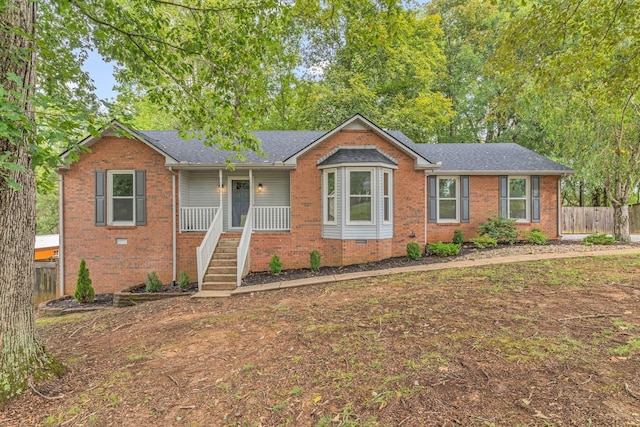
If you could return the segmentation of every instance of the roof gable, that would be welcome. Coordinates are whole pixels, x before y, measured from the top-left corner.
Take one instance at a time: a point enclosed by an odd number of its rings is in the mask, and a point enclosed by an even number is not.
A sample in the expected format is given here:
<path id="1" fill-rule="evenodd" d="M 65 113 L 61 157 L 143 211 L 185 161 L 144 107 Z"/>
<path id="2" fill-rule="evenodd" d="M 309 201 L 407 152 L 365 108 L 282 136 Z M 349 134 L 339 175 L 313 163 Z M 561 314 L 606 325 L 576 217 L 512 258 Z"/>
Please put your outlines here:
<path id="1" fill-rule="evenodd" d="M 160 154 L 165 158 L 166 164 L 171 164 L 179 162 L 176 158 L 159 148 L 157 142 L 150 138 L 142 132 L 133 129 L 124 125 L 117 120 L 114 119 L 102 128 L 97 135 L 92 135 L 88 136 L 75 145 L 86 148 L 90 148 L 94 144 L 106 136 L 124 135 L 141 142 Z M 66 159 L 71 152 L 71 150 L 67 150 L 61 154 L 62 163 L 66 165 L 62 168 L 68 168 L 69 166 Z"/>
<path id="2" fill-rule="evenodd" d="M 357 114 L 352 117 L 321 136 L 285 160 L 284 164 L 294 165 L 299 157 L 329 138 L 334 135 L 343 130 L 371 130 L 381 137 L 407 154 L 415 160 L 415 167 L 418 169 L 428 169 L 437 168 L 439 165 L 430 161 L 425 157 L 420 154 L 403 143 L 391 133 L 387 132 L 371 122 L 359 114 Z M 409 139 L 403 135 L 404 138 Z"/>

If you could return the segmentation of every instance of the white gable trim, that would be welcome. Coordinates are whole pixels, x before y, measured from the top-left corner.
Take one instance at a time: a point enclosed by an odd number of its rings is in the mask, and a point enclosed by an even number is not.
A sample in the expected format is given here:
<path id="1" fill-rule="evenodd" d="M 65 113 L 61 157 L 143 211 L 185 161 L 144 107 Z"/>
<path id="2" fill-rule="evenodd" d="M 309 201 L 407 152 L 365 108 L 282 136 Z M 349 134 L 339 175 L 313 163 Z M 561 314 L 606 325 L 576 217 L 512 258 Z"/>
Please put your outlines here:
<path id="1" fill-rule="evenodd" d="M 304 154 L 316 146 L 339 132 L 343 130 L 371 130 L 410 156 L 415 159 L 415 169 L 434 169 L 439 167 L 441 163 L 432 163 L 420 155 L 403 144 L 398 140 L 370 121 L 359 114 L 357 114 L 352 117 L 325 134 L 290 157 L 284 160 L 284 164 L 295 166 L 298 157 Z"/>
<path id="2" fill-rule="evenodd" d="M 165 157 L 165 165 L 169 166 L 179 164 L 178 160 L 177 160 L 151 143 L 149 141 L 148 137 L 122 124 L 114 119 L 109 124 L 104 126 L 96 136 L 90 135 L 77 143 L 78 146 L 89 148 L 103 137 L 106 136 L 115 136 L 120 132 L 130 136 L 134 139 L 143 143 L 164 157 Z M 61 154 L 62 165 L 58 168 L 63 169 L 68 169 L 70 165 L 65 161 L 70 151 L 68 150 Z"/>

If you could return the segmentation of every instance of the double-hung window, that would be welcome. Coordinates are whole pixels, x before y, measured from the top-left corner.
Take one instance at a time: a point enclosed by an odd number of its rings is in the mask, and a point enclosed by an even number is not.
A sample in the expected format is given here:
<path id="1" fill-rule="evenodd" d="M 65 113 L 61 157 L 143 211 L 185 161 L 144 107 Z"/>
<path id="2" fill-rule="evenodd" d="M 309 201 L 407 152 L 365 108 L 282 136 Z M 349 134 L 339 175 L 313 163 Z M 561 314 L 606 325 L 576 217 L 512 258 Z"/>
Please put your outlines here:
<path id="1" fill-rule="evenodd" d="M 526 177 L 509 177 L 508 188 L 508 217 L 521 221 L 529 221 L 529 179 Z"/>
<path id="2" fill-rule="evenodd" d="M 336 224 L 336 169 L 333 170 L 329 170 L 324 174 L 325 178 L 324 187 L 325 208 L 324 209 L 324 224 Z"/>
<path id="3" fill-rule="evenodd" d="M 392 175 L 390 171 L 383 171 L 383 223 L 387 224 L 391 223 L 392 201 L 391 193 L 392 187 Z"/>
<path id="4" fill-rule="evenodd" d="M 438 186 L 437 193 L 437 214 L 438 222 L 459 222 L 459 179 L 456 177 L 439 177 L 437 181 Z"/>
<path id="5" fill-rule="evenodd" d="M 109 170 L 107 176 L 107 195 L 108 223 L 112 225 L 135 225 L 135 176 L 133 170 Z"/>
<path id="6" fill-rule="evenodd" d="M 372 181 L 373 175 L 371 169 L 350 169 L 348 172 L 349 187 L 348 196 L 348 223 L 373 223 L 373 218 Z"/>

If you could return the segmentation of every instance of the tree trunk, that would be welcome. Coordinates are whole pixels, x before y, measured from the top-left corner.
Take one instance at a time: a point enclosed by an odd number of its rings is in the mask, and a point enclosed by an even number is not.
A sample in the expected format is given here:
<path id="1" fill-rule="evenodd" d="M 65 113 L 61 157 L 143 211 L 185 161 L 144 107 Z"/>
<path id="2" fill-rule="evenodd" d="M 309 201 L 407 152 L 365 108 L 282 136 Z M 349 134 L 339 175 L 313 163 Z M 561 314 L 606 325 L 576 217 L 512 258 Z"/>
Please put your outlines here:
<path id="1" fill-rule="evenodd" d="M 630 242 L 629 211 L 629 205 L 622 205 L 614 204 L 614 234 L 616 241 L 626 242 Z"/>
<path id="2" fill-rule="evenodd" d="M 7 123 L 14 134 L 0 133 L 0 153 L 10 153 L 9 161 L 21 166 L 21 170 L 0 169 L 0 204 L 0 408 L 10 398 L 25 390 L 30 379 L 35 374 L 45 374 L 53 369 L 59 372 L 53 359 L 45 350 L 38 338 L 36 329 L 33 296 L 35 279 L 34 266 L 35 216 L 35 177 L 28 148 L 34 132 L 32 107 L 29 100 L 35 83 L 35 59 L 34 26 L 36 2 L 28 0 L 9 0 L 0 12 L 0 84 L 8 91 L 15 91 L 1 102 L 13 104 L 23 113 L 26 120 L 17 120 Z M 10 80 L 7 73 L 13 73 L 23 81 L 23 86 Z M 12 189 L 5 178 L 15 181 L 20 186 L 19 190 Z"/>

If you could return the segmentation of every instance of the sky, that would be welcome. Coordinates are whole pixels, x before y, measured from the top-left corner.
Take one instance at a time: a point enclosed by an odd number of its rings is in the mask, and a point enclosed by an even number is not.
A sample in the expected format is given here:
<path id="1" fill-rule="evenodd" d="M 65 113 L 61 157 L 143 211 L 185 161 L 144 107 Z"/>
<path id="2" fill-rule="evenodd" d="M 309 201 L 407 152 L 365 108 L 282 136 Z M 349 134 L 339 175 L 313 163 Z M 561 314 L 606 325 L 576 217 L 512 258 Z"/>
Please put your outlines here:
<path id="1" fill-rule="evenodd" d="M 105 62 L 101 56 L 93 50 L 89 55 L 82 68 L 89 73 L 94 82 L 96 89 L 96 95 L 101 99 L 109 99 L 117 97 L 117 92 L 113 88 L 116 83 L 113 77 L 115 62 Z"/>

